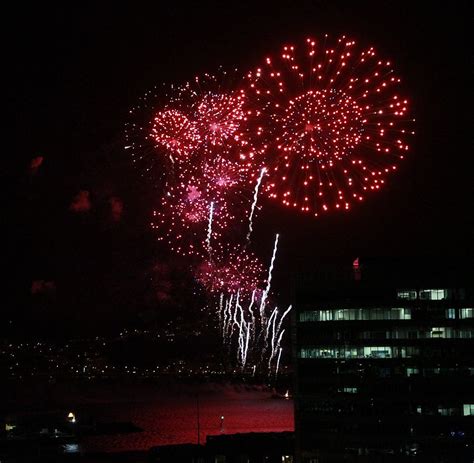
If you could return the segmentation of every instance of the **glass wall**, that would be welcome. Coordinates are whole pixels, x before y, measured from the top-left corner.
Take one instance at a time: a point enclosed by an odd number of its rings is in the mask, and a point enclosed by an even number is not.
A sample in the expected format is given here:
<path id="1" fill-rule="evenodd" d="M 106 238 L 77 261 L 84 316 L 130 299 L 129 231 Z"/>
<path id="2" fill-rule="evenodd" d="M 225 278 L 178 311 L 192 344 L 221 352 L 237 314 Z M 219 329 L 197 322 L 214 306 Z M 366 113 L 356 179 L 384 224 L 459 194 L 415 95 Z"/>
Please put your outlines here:
<path id="1" fill-rule="evenodd" d="M 369 358 L 373 359 L 396 358 L 409 358 L 413 356 L 419 355 L 419 348 L 411 346 L 356 346 L 352 347 L 348 346 L 332 346 L 330 347 L 304 347 L 300 349 L 299 357 L 303 359 L 308 358 L 333 359 L 337 358 L 344 359 L 364 359 Z"/>
<path id="2" fill-rule="evenodd" d="M 419 298 L 422 300 L 444 300 L 448 298 L 448 290 L 446 289 L 423 289 L 419 291 Z"/>
<path id="3" fill-rule="evenodd" d="M 456 317 L 456 309 L 452 308 L 448 308 L 450 309 L 446 309 L 446 318 L 449 319 L 455 319 Z"/>
<path id="4" fill-rule="evenodd" d="M 464 404 L 463 407 L 463 415 L 466 416 L 474 416 L 474 404 Z"/>
<path id="5" fill-rule="evenodd" d="M 461 308 L 459 311 L 459 315 L 461 319 L 472 318 L 473 318 L 474 309 L 472 308 Z"/>
<path id="6" fill-rule="evenodd" d="M 415 290 L 398 290 L 397 293 L 397 297 L 398 299 L 407 300 L 416 300 L 417 298 L 417 291 Z"/>
<path id="7" fill-rule="evenodd" d="M 401 327 L 383 331 L 363 331 L 357 334 L 359 339 L 371 339 L 375 340 L 386 339 L 435 339 L 439 338 L 444 339 L 469 339 L 474 338 L 474 327 L 466 328 L 458 328 L 443 326 L 438 327 L 415 327 L 405 328 Z M 338 332 L 336 332 L 335 338 L 339 340 Z"/>
<path id="8" fill-rule="evenodd" d="M 360 309 L 334 309 L 322 310 L 304 311 L 299 314 L 299 321 L 302 322 L 338 321 L 355 320 L 411 320 L 411 308 L 368 308 Z"/>

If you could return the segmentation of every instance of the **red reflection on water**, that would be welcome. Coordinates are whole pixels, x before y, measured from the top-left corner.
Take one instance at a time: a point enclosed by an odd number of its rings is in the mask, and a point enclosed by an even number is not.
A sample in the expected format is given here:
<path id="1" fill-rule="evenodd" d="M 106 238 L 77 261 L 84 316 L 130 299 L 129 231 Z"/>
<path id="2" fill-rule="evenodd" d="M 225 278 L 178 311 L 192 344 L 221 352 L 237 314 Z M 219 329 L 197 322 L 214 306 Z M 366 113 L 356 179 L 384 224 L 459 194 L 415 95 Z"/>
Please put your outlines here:
<path id="1" fill-rule="evenodd" d="M 82 441 L 81 446 L 82 451 L 108 451 L 142 450 L 158 445 L 197 442 L 197 393 L 188 387 L 181 387 L 176 390 L 162 390 L 130 391 L 129 399 L 116 397 L 105 403 L 88 404 L 83 409 L 104 421 L 130 421 L 144 430 L 143 432 L 108 436 L 89 436 Z M 207 385 L 199 388 L 200 439 L 203 444 L 207 435 L 218 434 L 228 434 L 248 432 L 277 432 L 294 430 L 293 405 L 292 400 L 274 399 L 269 392 L 250 388 L 226 386 Z"/>

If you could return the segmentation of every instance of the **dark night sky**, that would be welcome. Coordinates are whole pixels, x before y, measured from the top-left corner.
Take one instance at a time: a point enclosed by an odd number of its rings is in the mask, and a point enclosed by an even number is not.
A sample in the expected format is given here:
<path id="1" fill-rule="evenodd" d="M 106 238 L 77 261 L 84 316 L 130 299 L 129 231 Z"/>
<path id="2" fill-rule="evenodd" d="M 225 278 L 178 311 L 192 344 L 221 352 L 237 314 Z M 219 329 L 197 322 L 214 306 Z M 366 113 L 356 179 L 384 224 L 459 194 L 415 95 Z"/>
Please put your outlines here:
<path id="1" fill-rule="evenodd" d="M 294 214 L 283 215 L 280 208 L 270 206 L 258 221 L 261 254 L 269 257 L 273 231 L 281 231 L 280 283 L 294 267 L 310 269 L 321 256 L 445 255 L 474 257 L 472 157 L 472 69 L 469 35 L 469 2 L 434 2 L 382 1 L 377 2 L 303 1 L 253 6 L 248 1 L 187 6 L 184 2 L 155 2 L 155 7 L 91 6 L 24 6 L 5 14 L 7 78 L 7 118 L 14 124 L 7 132 L 3 155 L 8 185 L 12 184 L 5 215 L 9 235 L 4 242 L 8 277 L 4 282 L 7 303 L 0 317 L 5 333 L 27 330 L 46 319 L 53 330 L 67 325 L 68 320 L 79 326 L 99 326 L 112 316 L 119 323 L 134 314 L 159 306 L 154 295 L 163 279 L 175 294 L 182 293 L 182 262 L 173 262 L 171 269 L 163 250 L 157 246 L 147 224 L 153 204 L 153 192 L 132 168 L 121 147 L 124 121 L 129 107 L 144 90 L 163 81 L 181 81 L 220 65 L 254 67 L 266 53 L 277 51 L 283 42 L 323 33 L 348 35 L 375 47 L 395 62 L 415 109 L 417 135 L 411 154 L 387 188 L 347 215 L 331 215 L 319 222 Z M 79 190 L 90 190 L 93 207 L 88 214 L 72 214 L 68 206 Z M 32 280 L 55 281 L 55 294 L 30 295 Z M 110 219 L 109 198 L 120 197 L 125 211 L 119 223 Z M 36 175 L 28 175 L 29 160 L 41 154 L 45 160 Z M 152 268 L 156 262 L 166 262 L 165 274 Z M 163 310 L 174 310 L 186 300 L 163 306 Z"/>

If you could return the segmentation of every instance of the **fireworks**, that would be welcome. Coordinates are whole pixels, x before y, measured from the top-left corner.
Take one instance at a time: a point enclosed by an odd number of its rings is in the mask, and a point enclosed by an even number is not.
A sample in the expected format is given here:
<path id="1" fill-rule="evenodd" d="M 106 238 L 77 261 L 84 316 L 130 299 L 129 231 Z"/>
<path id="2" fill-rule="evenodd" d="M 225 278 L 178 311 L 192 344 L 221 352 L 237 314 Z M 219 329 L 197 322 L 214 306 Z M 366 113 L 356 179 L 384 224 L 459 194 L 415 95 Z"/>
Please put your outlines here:
<path id="1" fill-rule="evenodd" d="M 200 264 L 195 271 L 197 281 L 211 293 L 222 292 L 229 294 L 239 291 L 243 294 L 250 294 L 253 290 L 261 287 L 263 283 L 264 279 L 263 267 L 260 261 L 252 252 L 238 246 L 233 248 L 229 247 L 217 253 L 214 249 L 212 259 L 208 259 Z"/>
<path id="2" fill-rule="evenodd" d="M 125 148 L 131 152 L 133 162 L 152 180 L 161 180 L 163 175 L 171 172 L 176 175 L 177 162 L 180 168 L 195 165 L 215 156 L 225 157 L 235 161 L 253 157 L 251 146 L 243 135 L 247 132 L 247 101 L 243 91 L 236 88 L 236 83 L 240 76 L 237 70 L 227 71 L 220 69 L 214 74 L 206 74 L 198 76 L 181 86 L 172 85 L 157 87 L 145 93 L 130 111 L 130 120 L 127 124 L 125 133 L 126 143 Z"/>
<path id="3" fill-rule="evenodd" d="M 262 168 L 259 176 L 256 183 L 254 191 L 253 199 L 250 211 L 249 218 L 249 226 L 246 238 L 247 242 L 249 242 L 253 229 L 253 217 L 255 212 L 256 204 L 257 206 L 258 195 L 260 187 L 263 177 L 264 176 L 266 172 L 266 167 Z"/>
<path id="4" fill-rule="evenodd" d="M 278 200 L 286 206 L 318 216 L 322 212 L 333 210 L 348 210 L 353 201 L 362 201 L 368 192 L 378 190 L 384 185 L 386 176 L 397 168 L 398 163 L 409 149 L 408 138 L 412 134 L 408 100 L 399 94 L 400 80 L 393 71 L 391 63 L 378 57 L 374 48 L 363 49 L 356 46 L 355 42 L 342 37 L 334 45 L 309 39 L 303 47 L 285 46 L 281 55 L 276 58 L 267 58 L 264 66 L 248 74 L 248 86 L 254 106 L 259 109 L 255 112 L 254 139 L 264 140 L 265 162 L 268 167 L 268 180 L 265 187 L 269 197 Z"/>
<path id="5" fill-rule="evenodd" d="M 222 336 L 225 345 L 229 346 L 236 345 L 237 360 L 242 370 L 246 369 L 247 363 L 251 358 L 254 363 L 253 373 L 257 364 L 264 365 L 269 374 L 274 373 L 275 377 L 278 373 L 282 349 L 281 344 L 284 333 L 283 322 L 291 310 L 291 305 L 280 315 L 277 307 L 271 311 L 269 296 L 279 237 L 276 235 L 271 259 L 265 284 L 265 289 L 262 289 L 263 281 L 248 287 L 239 286 L 235 291 L 228 294 L 221 292 L 217 306 Z"/>
<path id="6" fill-rule="evenodd" d="M 170 187 L 162 198 L 160 208 L 155 210 L 153 214 L 152 228 L 156 230 L 159 240 L 167 241 L 172 251 L 185 256 L 197 256 L 206 257 L 211 241 L 221 237 L 222 231 L 234 217 L 228 210 L 227 202 L 223 200 L 199 178 L 192 176 L 179 184 Z"/>
<path id="7" fill-rule="evenodd" d="M 203 145 L 221 147 L 229 143 L 240 142 L 237 133 L 242 123 L 246 121 L 246 116 L 244 110 L 245 99 L 243 94 L 232 94 L 214 93 L 210 92 L 205 94 L 197 100 L 196 107 L 193 113 L 195 117 Z"/>
<path id="8" fill-rule="evenodd" d="M 178 159 L 189 156 L 198 146 L 199 138 L 197 129 L 195 123 L 191 121 L 183 114 L 176 110 L 168 110 L 159 112 L 155 115 L 150 135 L 155 142 L 157 147 L 160 147 L 169 152 L 169 156 L 174 163 L 173 156 L 178 156 Z"/>
<path id="9" fill-rule="evenodd" d="M 200 164 L 182 166 L 176 170 L 180 175 L 181 180 L 179 184 L 169 186 L 161 199 L 159 206 L 155 209 L 152 227 L 157 231 L 159 240 L 164 240 L 168 242 L 172 250 L 182 255 L 194 255 L 203 257 L 210 253 L 212 241 L 219 245 L 223 230 L 229 228 L 230 224 L 237 224 L 243 221 L 239 214 L 247 205 L 249 198 L 246 192 L 248 186 L 243 168 L 240 164 L 218 156 L 211 159 L 202 159 Z"/>
<path id="10" fill-rule="evenodd" d="M 217 308 L 223 342 L 229 348 L 236 348 L 237 360 L 243 371 L 252 359 L 254 375 L 256 365 L 263 365 L 276 376 L 278 372 L 282 353 L 283 325 L 292 306 L 281 312 L 271 301 L 271 286 L 279 239 L 277 233 L 266 279 L 259 257 L 250 250 L 255 216 L 261 192 L 290 208 L 316 216 L 328 211 L 350 209 L 352 203 L 362 201 L 369 192 L 379 190 L 409 149 L 409 139 L 413 133 L 408 100 L 400 92 L 401 83 L 390 62 L 377 56 L 374 48 L 362 48 L 343 36 L 332 43 L 327 37 L 320 41 L 308 39 L 302 47 L 286 46 L 277 58 L 266 58 L 264 65 L 242 77 L 234 70 L 201 75 L 180 86 L 164 86 L 147 93 L 131 111 L 131 120 L 126 129 L 126 149 L 130 150 L 134 161 L 165 190 L 154 212 L 152 226 L 160 240 L 167 242 L 172 251 L 191 258 L 195 278 L 208 294 L 212 305 Z"/>

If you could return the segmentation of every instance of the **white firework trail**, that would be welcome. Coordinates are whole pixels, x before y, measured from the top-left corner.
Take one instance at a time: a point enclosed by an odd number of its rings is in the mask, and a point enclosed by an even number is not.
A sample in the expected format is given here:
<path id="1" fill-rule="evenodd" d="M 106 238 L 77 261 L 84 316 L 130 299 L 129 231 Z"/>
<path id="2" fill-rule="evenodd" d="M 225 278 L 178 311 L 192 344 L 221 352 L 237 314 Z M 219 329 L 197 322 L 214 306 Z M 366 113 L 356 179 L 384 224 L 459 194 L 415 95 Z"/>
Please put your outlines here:
<path id="1" fill-rule="evenodd" d="M 252 234 L 253 228 L 253 218 L 255 210 L 257 204 L 258 196 L 259 189 L 264 175 L 267 169 L 264 166 L 261 170 L 260 174 L 257 181 L 254 192 L 253 200 L 249 216 L 249 225 L 248 232 L 246 238 L 247 243 L 249 243 L 251 234 Z"/>
<path id="2" fill-rule="evenodd" d="M 271 355 L 269 364 L 270 366 L 271 358 L 272 358 L 275 351 L 275 344 L 276 332 L 275 330 L 276 326 L 276 322 L 278 311 L 276 308 L 276 314 L 273 318 L 272 329 L 271 350 Z"/>
<path id="3" fill-rule="evenodd" d="M 278 338 L 275 344 L 272 339 L 272 350 L 268 363 L 268 371 L 271 372 L 271 364 L 277 353 L 280 348 L 280 346 L 281 340 L 285 331 L 284 328 L 279 335 Z"/>
<path id="4" fill-rule="evenodd" d="M 209 217 L 207 235 L 206 242 L 209 255 L 211 255 L 212 248 L 211 247 L 212 224 L 213 219 L 214 205 L 214 201 L 210 203 L 209 213 Z"/>
<path id="5" fill-rule="evenodd" d="M 279 350 L 277 360 L 275 371 L 275 379 L 277 378 L 279 369 L 281 356 L 282 352 L 282 348 L 280 346 Z"/>
<path id="6" fill-rule="evenodd" d="M 260 303 L 260 315 L 263 323 L 265 319 L 265 315 L 264 311 L 266 304 L 266 300 L 270 291 L 271 287 L 272 274 L 277 251 L 279 238 L 279 234 L 276 234 L 274 244 L 272 256 L 269 268 L 267 280 L 267 284 L 265 289 L 263 292 Z"/>
<path id="7" fill-rule="evenodd" d="M 241 365 L 243 366 L 244 349 L 244 324 L 243 313 L 241 305 L 240 304 L 236 306 L 236 315 L 237 313 L 237 308 L 238 310 L 239 316 L 239 320 L 238 321 L 236 316 L 235 319 L 235 323 L 237 326 L 239 331 L 238 342 L 239 347 L 238 354 L 238 361 L 239 359 Z"/>
<path id="8" fill-rule="evenodd" d="M 224 343 L 225 344 L 229 343 L 228 342 L 228 336 L 229 324 L 231 320 L 232 315 L 231 312 L 231 307 L 233 299 L 233 295 L 230 295 L 229 299 L 225 302 L 223 318 L 222 329 L 222 335 Z"/>
<path id="9" fill-rule="evenodd" d="M 269 332 L 272 325 L 272 322 L 276 316 L 277 312 L 278 314 L 278 309 L 276 306 L 266 323 L 265 336 L 265 342 L 268 343 L 269 336 Z M 272 339 L 274 337 L 273 335 Z"/>
<path id="10" fill-rule="evenodd" d="M 240 303 L 240 292 L 238 289 L 236 294 L 235 301 L 235 308 L 233 314 L 233 322 L 231 326 L 230 337 L 231 339 L 233 334 L 235 327 L 236 327 L 240 329 L 240 327 L 237 320 L 237 313 Z M 232 310 L 232 305 L 231 308 Z"/>
<path id="11" fill-rule="evenodd" d="M 223 319 L 223 303 L 224 295 L 225 294 L 221 293 L 219 299 L 219 325 L 222 325 Z"/>
<path id="12" fill-rule="evenodd" d="M 274 318 L 269 320 L 268 324 L 272 326 L 271 352 L 268 365 L 270 371 L 271 369 L 271 362 L 277 354 L 279 348 L 280 350 L 280 345 L 283 334 L 285 332 L 284 328 L 282 331 L 282 325 L 285 318 L 292 309 L 292 305 L 290 305 L 283 314 L 277 324 L 276 323 L 278 311 Z M 267 328 L 267 334 L 269 331 Z"/>
<path id="13" fill-rule="evenodd" d="M 256 290 L 254 289 L 252 292 L 251 300 L 249 305 L 248 308 L 248 312 L 250 313 L 251 319 L 251 324 L 254 329 L 251 331 L 252 341 L 254 340 L 255 330 L 256 325 L 256 321 L 255 314 L 253 310 L 253 306 L 255 301 L 255 294 Z"/>
<path id="14" fill-rule="evenodd" d="M 247 360 L 248 351 L 251 334 L 251 330 L 252 326 L 251 323 L 248 323 L 247 326 L 247 333 L 245 345 L 244 355 L 242 364 L 242 368 L 245 368 Z"/>
<path id="15" fill-rule="evenodd" d="M 286 311 L 285 311 L 281 317 L 277 327 L 276 332 L 279 333 L 281 329 L 283 321 L 287 315 L 291 310 L 292 309 L 292 305 L 289 305 L 289 306 Z"/>
<path id="16" fill-rule="evenodd" d="M 244 372 L 250 356 L 254 361 L 259 357 L 259 363 L 267 366 L 269 375 L 278 375 L 282 350 L 281 343 L 285 330 L 282 325 L 292 308 L 291 304 L 281 315 L 278 307 L 270 308 L 268 298 L 270 292 L 279 239 L 280 235 L 276 234 L 265 287 L 261 294 L 257 297 L 258 288 L 254 289 L 251 294 L 243 293 L 239 290 L 234 293 L 227 294 L 223 293 L 220 294 L 218 310 L 224 344 L 230 349 L 235 342 L 237 350 L 236 355 L 239 366 Z M 253 374 L 255 376 L 257 365 L 253 365 Z"/>

